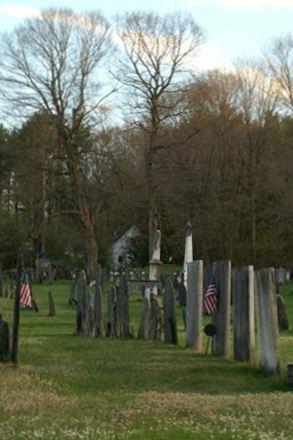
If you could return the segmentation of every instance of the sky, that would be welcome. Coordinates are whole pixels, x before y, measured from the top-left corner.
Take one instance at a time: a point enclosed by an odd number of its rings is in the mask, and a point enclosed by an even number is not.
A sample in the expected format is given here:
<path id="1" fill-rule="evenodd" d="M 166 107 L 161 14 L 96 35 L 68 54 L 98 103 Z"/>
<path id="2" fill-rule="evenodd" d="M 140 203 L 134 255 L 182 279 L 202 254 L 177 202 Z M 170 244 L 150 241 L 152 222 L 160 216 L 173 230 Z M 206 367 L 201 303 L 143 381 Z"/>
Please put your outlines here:
<path id="1" fill-rule="evenodd" d="M 288 33 L 293 32 L 293 0 L 103 0 L 16 0 L 16 2 L 4 0 L 0 0 L 0 32 L 11 30 L 20 23 L 27 16 L 36 14 L 39 9 L 50 7 L 70 7 L 76 11 L 99 9 L 109 18 L 126 10 L 150 10 L 163 13 L 181 10 L 191 13 L 196 22 L 204 29 L 206 36 L 206 42 L 202 49 L 198 59 L 199 69 L 206 69 L 218 67 L 229 69 L 238 58 L 249 57 L 258 57 L 261 52 L 261 48 L 268 44 L 271 39 Z"/>

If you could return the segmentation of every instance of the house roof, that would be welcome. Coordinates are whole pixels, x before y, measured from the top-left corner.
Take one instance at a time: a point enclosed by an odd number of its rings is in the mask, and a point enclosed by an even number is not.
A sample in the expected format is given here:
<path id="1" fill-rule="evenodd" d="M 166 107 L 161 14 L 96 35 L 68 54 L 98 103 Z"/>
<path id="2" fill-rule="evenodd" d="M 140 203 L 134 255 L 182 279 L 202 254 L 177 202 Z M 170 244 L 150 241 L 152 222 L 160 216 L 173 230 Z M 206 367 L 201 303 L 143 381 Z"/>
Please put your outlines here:
<path id="1" fill-rule="evenodd" d="M 139 232 L 141 230 L 135 225 L 125 225 L 123 226 L 114 232 L 112 238 L 114 242 L 116 241 L 128 232 L 131 228 L 135 227 Z"/>

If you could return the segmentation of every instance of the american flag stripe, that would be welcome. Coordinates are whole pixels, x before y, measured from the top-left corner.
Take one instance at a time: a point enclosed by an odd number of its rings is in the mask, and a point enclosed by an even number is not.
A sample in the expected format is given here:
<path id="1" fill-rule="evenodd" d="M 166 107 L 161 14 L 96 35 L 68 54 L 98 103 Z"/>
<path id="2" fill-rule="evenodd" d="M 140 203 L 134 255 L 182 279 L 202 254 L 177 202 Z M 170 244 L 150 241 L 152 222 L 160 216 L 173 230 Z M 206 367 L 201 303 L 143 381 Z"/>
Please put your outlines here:
<path id="1" fill-rule="evenodd" d="M 27 281 L 25 281 L 21 284 L 20 293 L 20 299 L 21 303 L 27 307 L 32 307 L 32 299 L 30 289 L 30 287 Z"/>
<path id="2" fill-rule="evenodd" d="M 213 314 L 217 309 L 217 291 L 216 286 L 214 283 L 210 283 L 204 296 L 204 310 L 206 314 Z"/>

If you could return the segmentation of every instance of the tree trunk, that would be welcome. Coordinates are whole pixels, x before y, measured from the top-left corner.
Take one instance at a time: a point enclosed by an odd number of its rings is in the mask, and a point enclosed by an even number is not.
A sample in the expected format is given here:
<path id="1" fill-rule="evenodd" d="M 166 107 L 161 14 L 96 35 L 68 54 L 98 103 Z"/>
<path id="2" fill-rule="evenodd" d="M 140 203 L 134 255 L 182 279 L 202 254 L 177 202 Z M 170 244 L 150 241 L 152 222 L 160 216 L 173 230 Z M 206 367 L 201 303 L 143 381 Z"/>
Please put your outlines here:
<path id="1" fill-rule="evenodd" d="M 74 199 L 79 211 L 80 220 L 84 230 L 87 256 L 87 267 L 88 271 L 93 277 L 97 277 L 98 273 L 98 248 L 95 233 L 95 229 L 94 218 L 91 212 L 87 198 L 85 189 L 83 185 L 83 178 L 79 164 L 79 159 L 72 144 L 71 139 L 65 138 L 62 132 L 63 139 L 62 141 L 64 150 L 67 155 L 67 166 L 72 186 Z"/>

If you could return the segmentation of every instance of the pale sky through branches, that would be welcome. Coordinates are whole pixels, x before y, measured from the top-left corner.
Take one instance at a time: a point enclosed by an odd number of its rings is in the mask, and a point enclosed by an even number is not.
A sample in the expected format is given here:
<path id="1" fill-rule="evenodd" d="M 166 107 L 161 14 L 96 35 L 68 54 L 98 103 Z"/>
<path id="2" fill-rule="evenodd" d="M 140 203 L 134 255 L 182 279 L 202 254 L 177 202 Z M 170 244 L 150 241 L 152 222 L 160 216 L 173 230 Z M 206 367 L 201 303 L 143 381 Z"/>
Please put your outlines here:
<path id="1" fill-rule="evenodd" d="M 151 10 L 164 13 L 179 10 L 190 12 L 198 23 L 205 31 L 207 39 L 198 60 L 198 68 L 207 69 L 217 67 L 224 67 L 229 68 L 236 58 L 245 56 L 257 57 L 263 45 L 273 38 L 293 31 L 292 21 L 293 15 L 293 0 L 159 0 L 108 0 L 104 2 L 97 0 L 18 0 L 12 3 L 5 0 L 0 0 L 0 32 L 8 30 L 19 24 L 24 17 L 37 15 L 40 8 L 55 7 L 70 7 L 77 11 L 85 10 L 86 11 L 98 8 L 109 18 L 126 10 Z"/>

